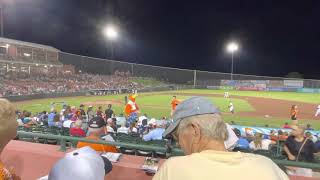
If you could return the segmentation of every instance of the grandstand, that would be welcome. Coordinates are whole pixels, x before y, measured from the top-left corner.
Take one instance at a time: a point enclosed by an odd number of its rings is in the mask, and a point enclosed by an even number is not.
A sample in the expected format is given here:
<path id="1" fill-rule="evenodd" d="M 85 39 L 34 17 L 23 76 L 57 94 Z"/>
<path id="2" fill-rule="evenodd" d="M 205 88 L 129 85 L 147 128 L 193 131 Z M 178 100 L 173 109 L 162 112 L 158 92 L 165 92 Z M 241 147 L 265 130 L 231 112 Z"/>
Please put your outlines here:
<path id="1" fill-rule="evenodd" d="M 64 53 L 53 47 L 3 38 L 0 38 L 0 95 L 17 102 L 18 107 L 21 107 L 18 101 L 52 97 L 76 96 L 77 102 L 63 101 L 63 105 L 69 106 L 56 107 L 54 99 L 48 99 L 52 102 L 49 110 L 49 102 L 43 103 L 30 101 L 30 108 L 20 109 L 17 113 L 17 119 L 19 123 L 17 140 L 10 143 L 8 148 L 5 152 L 10 163 L 10 158 L 18 157 L 24 160 L 29 169 L 24 172 L 22 167 L 18 171 L 22 177 L 33 179 L 46 175 L 53 163 L 63 156 L 64 152 L 76 148 L 79 141 L 114 146 L 124 155 L 119 164 L 115 163 L 116 169 L 111 177 L 118 179 L 128 179 L 128 176 L 118 176 L 123 171 L 129 171 L 142 179 L 152 178 L 138 170 L 144 156 L 162 158 L 161 162 L 170 157 L 184 155 L 172 138 L 145 142 L 142 138 L 146 133 L 158 127 L 157 123 L 168 124 L 172 123 L 169 118 L 168 107 L 156 103 L 156 100 L 169 105 L 168 97 L 178 94 L 184 99 L 197 95 L 197 91 L 172 91 L 159 94 L 158 100 L 154 96 L 156 91 L 197 88 L 206 89 L 200 96 L 207 96 L 223 104 L 228 103 L 230 99 L 223 99 L 221 94 L 225 91 L 230 91 L 235 94 L 238 90 L 247 93 L 248 90 L 256 92 L 265 91 L 315 92 L 319 92 L 319 81 L 313 80 L 290 79 L 240 75 L 235 75 L 233 81 L 228 80 L 229 74 L 224 73 L 206 72 L 128 63 L 117 61 L 100 59 Z M 271 159 L 284 169 L 288 166 L 303 167 L 315 170 L 315 177 L 320 168 L 318 162 L 300 162 L 288 161 L 283 149 L 285 140 L 280 138 L 279 130 L 289 134 L 291 130 L 286 129 L 232 125 L 232 129 L 239 129 L 243 137 L 249 141 L 253 141 L 253 133 L 260 133 L 275 142 L 266 149 L 255 150 L 236 147 L 234 151 L 240 151 L 262 155 Z M 89 114 L 90 107 L 94 117 L 101 114 L 105 121 L 109 121 L 102 112 L 94 112 L 98 106 L 103 106 L 108 104 L 113 104 L 116 112 L 113 127 L 115 132 L 108 132 L 114 141 L 95 141 L 72 136 L 70 130 L 78 119 L 84 123 L 82 130 L 89 134 L 86 125 L 90 119 Z M 115 129 L 120 128 L 127 117 L 122 116 L 124 103 L 121 103 L 125 95 L 137 91 L 150 91 L 151 93 L 142 94 L 141 98 L 145 98 L 145 102 L 141 109 L 148 109 L 149 117 L 144 116 L 147 124 L 134 123 L 128 133 L 117 133 Z M 245 102 L 251 97 L 247 95 L 242 97 L 235 95 L 231 100 L 247 107 L 240 110 L 245 113 L 256 110 Z M 317 99 L 313 96 L 308 96 L 304 94 L 301 98 L 295 98 L 309 108 Z M 314 143 L 319 142 L 319 130 L 309 130 L 310 136 L 314 138 Z M 87 106 L 85 115 L 79 115 L 80 108 L 72 107 L 81 105 Z M 32 172 L 32 161 L 36 161 L 37 158 L 42 166 L 36 165 L 37 169 Z M 39 157 L 18 155 L 21 153 L 36 153 Z M 306 111 L 300 116 L 309 118 L 314 115 Z M 153 120 L 154 113 L 159 113 L 163 119 Z M 266 102 L 266 96 L 259 99 L 255 95 L 254 100 Z M 51 154 L 45 154 L 35 147 L 48 150 Z M 225 117 L 233 119 L 234 115 L 223 112 Z M 271 107 L 277 109 L 275 101 L 272 96 Z M 67 121 L 72 121 L 68 128 L 62 125 Z M 265 117 L 266 124 L 272 121 Z M 264 103 L 263 107 L 272 113 L 267 107 Z M 290 179 L 299 179 L 295 175 Z M 292 101 L 288 101 L 287 105 L 291 105 Z M 136 133 L 131 129 L 137 128 Z M 271 131 L 278 131 L 272 135 Z M 26 147 L 23 151 L 17 150 Z M 102 96 L 97 98 L 96 94 Z M 305 96 L 311 98 L 306 100 Z M 285 106 L 285 117 L 287 112 Z"/>

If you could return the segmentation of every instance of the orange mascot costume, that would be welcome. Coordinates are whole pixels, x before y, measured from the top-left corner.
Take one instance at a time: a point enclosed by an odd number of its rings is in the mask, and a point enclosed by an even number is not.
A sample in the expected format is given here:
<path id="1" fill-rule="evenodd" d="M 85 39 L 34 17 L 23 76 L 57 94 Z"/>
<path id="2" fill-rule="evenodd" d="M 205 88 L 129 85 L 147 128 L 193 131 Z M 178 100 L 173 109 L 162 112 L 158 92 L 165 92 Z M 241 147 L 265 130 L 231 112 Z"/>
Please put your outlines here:
<path id="1" fill-rule="evenodd" d="M 135 94 L 129 96 L 129 100 L 125 107 L 125 112 L 127 119 L 127 125 L 129 125 L 133 123 L 133 122 L 137 120 L 139 111 L 139 108 L 137 104 L 136 103 L 136 99 L 137 95 Z"/>

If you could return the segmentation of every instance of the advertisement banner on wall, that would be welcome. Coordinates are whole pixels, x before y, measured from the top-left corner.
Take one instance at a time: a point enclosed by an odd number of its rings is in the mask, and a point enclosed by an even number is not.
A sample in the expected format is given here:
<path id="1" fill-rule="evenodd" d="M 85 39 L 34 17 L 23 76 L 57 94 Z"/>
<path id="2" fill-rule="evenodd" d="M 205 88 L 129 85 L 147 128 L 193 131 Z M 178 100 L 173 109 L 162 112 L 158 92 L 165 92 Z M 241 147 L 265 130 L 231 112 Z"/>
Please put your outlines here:
<path id="1" fill-rule="evenodd" d="M 220 86 L 219 89 L 224 90 L 233 90 L 235 88 L 232 86 Z"/>
<path id="2" fill-rule="evenodd" d="M 284 86 L 287 87 L 302 88 L 303 88 L 303 80 L 284 80 Z"/>
<path id="3" fill-rule="evenodd" d="M 300 88 L 296 91 L 298 92 L 307 93 L 320 93 L 320 89 L 308 88 Z"/>
<path id="4" fill-rule="evenodd" d="M 284 87 L 284 85 L 283 80 L 269 80 L 267 84 L 267 87 L 274 88 L 280 88 Z"/>
<path id="5" fill-rule="evenodd" d="M 237 81 L 233 80 L 221 80 L 220 85 L 223 86 L 235 86 L 237 83 Z"/>
<path id="6" fill-rule="evenodd" d="M 266 89 L 267 88 L 253 87 L 236 87 L 237 90 L 246 91 L 265 91 Z"/>
<path id="7" fill-rule="evenodd" d="M 217 90 L 220 89 L 220 86 L 207 86 L 207 89 L 213 89 Z"/>
<path id="8" fill-rule="evenodd" d="M 234 81 L 226 80 L 222 80 L 221 82 L 221 86 L 226 87 L 234 87 L 234 89 L 241 90 L 248 90 L 261 91 L 266 90 L 267 85 L 267 81 L 263 80 L 232 80 Z"/>
<path id="9" fill-rule="evenodd" d="M 271 87 L 267 88 L 267 91 L 270 91 L 281 92 L 285 91 L 285 88 L 279 87 Z"/>

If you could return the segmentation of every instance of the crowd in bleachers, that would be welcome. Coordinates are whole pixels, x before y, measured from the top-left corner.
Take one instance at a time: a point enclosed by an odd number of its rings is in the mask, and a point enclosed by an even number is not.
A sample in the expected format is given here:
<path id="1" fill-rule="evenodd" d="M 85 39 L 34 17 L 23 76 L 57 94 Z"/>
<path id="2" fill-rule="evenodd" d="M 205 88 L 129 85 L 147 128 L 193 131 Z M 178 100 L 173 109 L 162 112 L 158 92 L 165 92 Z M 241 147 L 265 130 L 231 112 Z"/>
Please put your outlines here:
<path id="1" fill-rule="evenodd" d="M 207 135 L 197 132 L 197 126 L 187 125 L 194 123 L 195 119 L 186 119 L 182 118 L 183 121 L 179 126 L 172 134 L 166 134 L 170 128 L 174 123 L 164 117 L 160 120 L 151 119 L 145 114 L 137 119 L 132 124 L 127 124 L 126 118 L 120 114 L 118 116 L 112 109 L 112 105 L 109 105 L 106 110 L 101 107 L 95 108 L 91 106 L 85 107 L 83 104 L 78 107 L 73 106 L 63 105 L 62 110 L 58 110 L 53 108 L 48 112 L 44 111 L 40 113 L 34 114 L 27 111 L 16 112 L 17 121 L 19 125 L 17 131 L 30 131 L 36 133 L 42 133 L 67 136 L 80 137 L 79 142 L 68 142 L 71 146 L 79 148 L 88 146 L 97 151 L 108 152 L 118 152 L 148 156 L 168 157 L 164 154 L 153 152 L 147 152 L 136 149 L 128 149 L 111 145 L 105 145 L 81 141 L 82 138 L 99 141 L 99 140 L 125 142 L 129 143 L 142 144 L 150 141 L 150 145 L 165 147 L 175 146 L 175 141 L 178 141 L 184 153 L 188 153 L 188 148 L 194 149 L 192 145 L 189 147 L 188 143 L 198 143 L 196 141 L 206 144 Z M 290 133 L 281 130 L 275 131 L 270 131 L 270 134 L 254 133 L 248 130 L 245 134 L 241 134 L 239 129 L 235 128 L 231 130 L 238 139 L 231 149 L 226 144 L 231 136 L 227 127 L 220 135 L 225 138 L 219 140 L 219 144 L 213 143 L 211 147 L 221 146 L 222 151 L 229 150 L 254 153 L 275 159 L 310 162 L 317 162 L 315 155 L 319 150 L 320 141 L 316 136 L 309 133 L 305 129 L 312 130 L 311 126 L 306 127 L 294 125 L 285 124 L 286 128 L 291 128 Z M 59 143 L 56 139 L 23 137 L 17 137 L 21 140 L 43 143 L 55 144 Z M 259 159 L 259 163 L 267 163 L 262 157 L 248 154 L 244 156 L 251 156 Z M 187 138 L 186 133 L 193 133 L 195 138 L 182 140 L 179 138 Z M 209 115 L 213 118 L 220 117 L 210 114 L 203 114 L 201 120 L 205 120 Z M 210 125 L 198 124 L 204 127 L 210 127 Z M 221 130 L 214 129 L 215 133 Z M 198 136 L 204 136 L 198 139 L 195 139 Z M 216 125 L 216 128 L 223 125 Z M 210 153 L 207 150 L 202 152 Z M 210 120 L 206 123 L 212 123 Z M 222 122 L 225 124 L 222 120 L 217 120 Z M 237 156 L 241 154 L 233 154 Z M 184 106 L 177 106 L 179 108 Z M 184 156 L 187 158 L 191 156 Z"/>
<path id="2" fill-rule="evenodd" d="M 60 112 L 53 108 L 49 112 L 45 111 L 33 115 L 33 114 L 27 111 L 17 112 L 17 119 L 19 126 L 19 130 L 45 133 L 58 134 L 76 137 L 81 137 L 92 138 L 92 132 L 97 132 L 94 125 L 98 124 L 98 128 L 102 128 L 98 136 L 109 141 L 127 141 L 125 140 L 134 141 L 139 141 L 139 143 L 145 143 L 143 142 L 162 140 L 162 133 L 170 121 L 164 117 L 160 120 L 151 119 L 145 114 L 139 117 L 135 123 L 129 124 L 126 123 L 126 119 L 122 114 L 116 115 L 112 109 L 111 103 L 105 110 L 100 106 L 95 110 L 93 106 L 84 107 L 84 105 L 80 105 L 79 107 L 64 105 Z M 99 141 L 99 138 L 93 138 Z M 161 144 L 165 142 L 157 142 Z M 98 148 L 102 146 L 98 146 Z"/>
<path id="3" fill-rule="evenodd" d="M 103 75 L 83 73 L 57 73 L 53 71 L 42 71 L 27 73 L 29 72 L 21 72 L 9 71 L 11 72 L 1 73 L 0 76 L 0 96 L 25 95 L 53 93 L 80 92 L 88 91 L 92 89 L 129 89 L 129 90 L 141 88 L 141 84 L 134 83 L 130 79 L 130 73 L 117 72 L 113 75 Z"/>
<path id="4" fill-rule="evenodd" d="M 99 121 L 100 117 L 105 127 L 99 136 L 106 138 L 110 141 L 132 141 L 142 143 L 148 141 L 153 141 L 162 140 L 162 134 L 171 122 L 164 117 L 160 120 L 156 120 L 145 115 L 139 117 L 135 123 L 129 124 L 126 123 L 126 119 L 122 114 L 116 115 L 112 109 L 111 104 L 104 110 L 100 105 L 96 110 L 91 105 L 87 108 L 82 105 L 78 107 L 64 105 L 61 111 L 57 112 L 57 110 L 52 108 L 50 112 L 45 111 L 33 115 L 28 111 L 18 112 L 18 122 L 20 126 L 20 129 L 32 131 L 39 131 L 38 127 L 42 127 L 42 131 L 52 131 L 49 129 L 56 129 L 64 135 L 79 137 L 88 137 L 90 134 L 90 124 L 92 120 Z M 270 134 L 254 133 L 251 131 L 241 134 L 240 130 L 236 128 L 232 129 L 239 139 L 233 150 L 249 151 L 248 152 L 263 150 L 272 152 L 278 150 L 283 152 L 282 158 L 286 158 L 288 156 L 284 150 L 285 145 L 289 147 L 291 145 L 286 143 L 294 133 L 295 128 L 286 123 L 282 128 L 293 129 L 293 134 L 289 133 L 289 131 L 277 130 L 271 130 Z M 310 147 L 307 147 L 314 153 L 319 152 L 320 148 L 320 137 L 311 134 L 308 130 L 314 130 L 309 123 L 303 131 L 303 135 L 308 141 Z M 306 161 L 314 161 L 315 158 L 304 160 Z M 164 145 L 164 142 L 159 143 Z M 233 121 L 231 124 L 235 124 Z"/>

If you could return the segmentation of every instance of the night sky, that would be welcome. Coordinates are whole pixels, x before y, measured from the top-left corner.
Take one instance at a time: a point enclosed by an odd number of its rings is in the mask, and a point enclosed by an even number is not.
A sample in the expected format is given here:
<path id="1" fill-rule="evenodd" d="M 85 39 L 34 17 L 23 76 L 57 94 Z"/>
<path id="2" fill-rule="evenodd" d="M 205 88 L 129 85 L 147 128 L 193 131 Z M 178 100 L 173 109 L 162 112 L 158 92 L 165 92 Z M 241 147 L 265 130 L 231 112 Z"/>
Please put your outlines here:
<path id="1" fill-rule="evenodd" d="M 4 12 L 5 37 L 53 46 L 65 52 L 101 58 L 110 57 L 110 44 L 102 34 L 103 25 L 114 23 L 119 29 L 120 38 L 113 43 L 115 51 L 114 60 L 165 66 L 223 72 L 230 72 L 231 55 L 226 53 L 225 46 L 228 41 L 235 40 L 240 44 L 240 50 L 235 55 L 235 73 L 277 76 L 284 76 L 289 72 L 296 71 L 301 72 L 307 78 L 320 78 L 320 0 L 243 0 L 203 1 L 156 0 L 42 0 L 7 0 Z"/>

